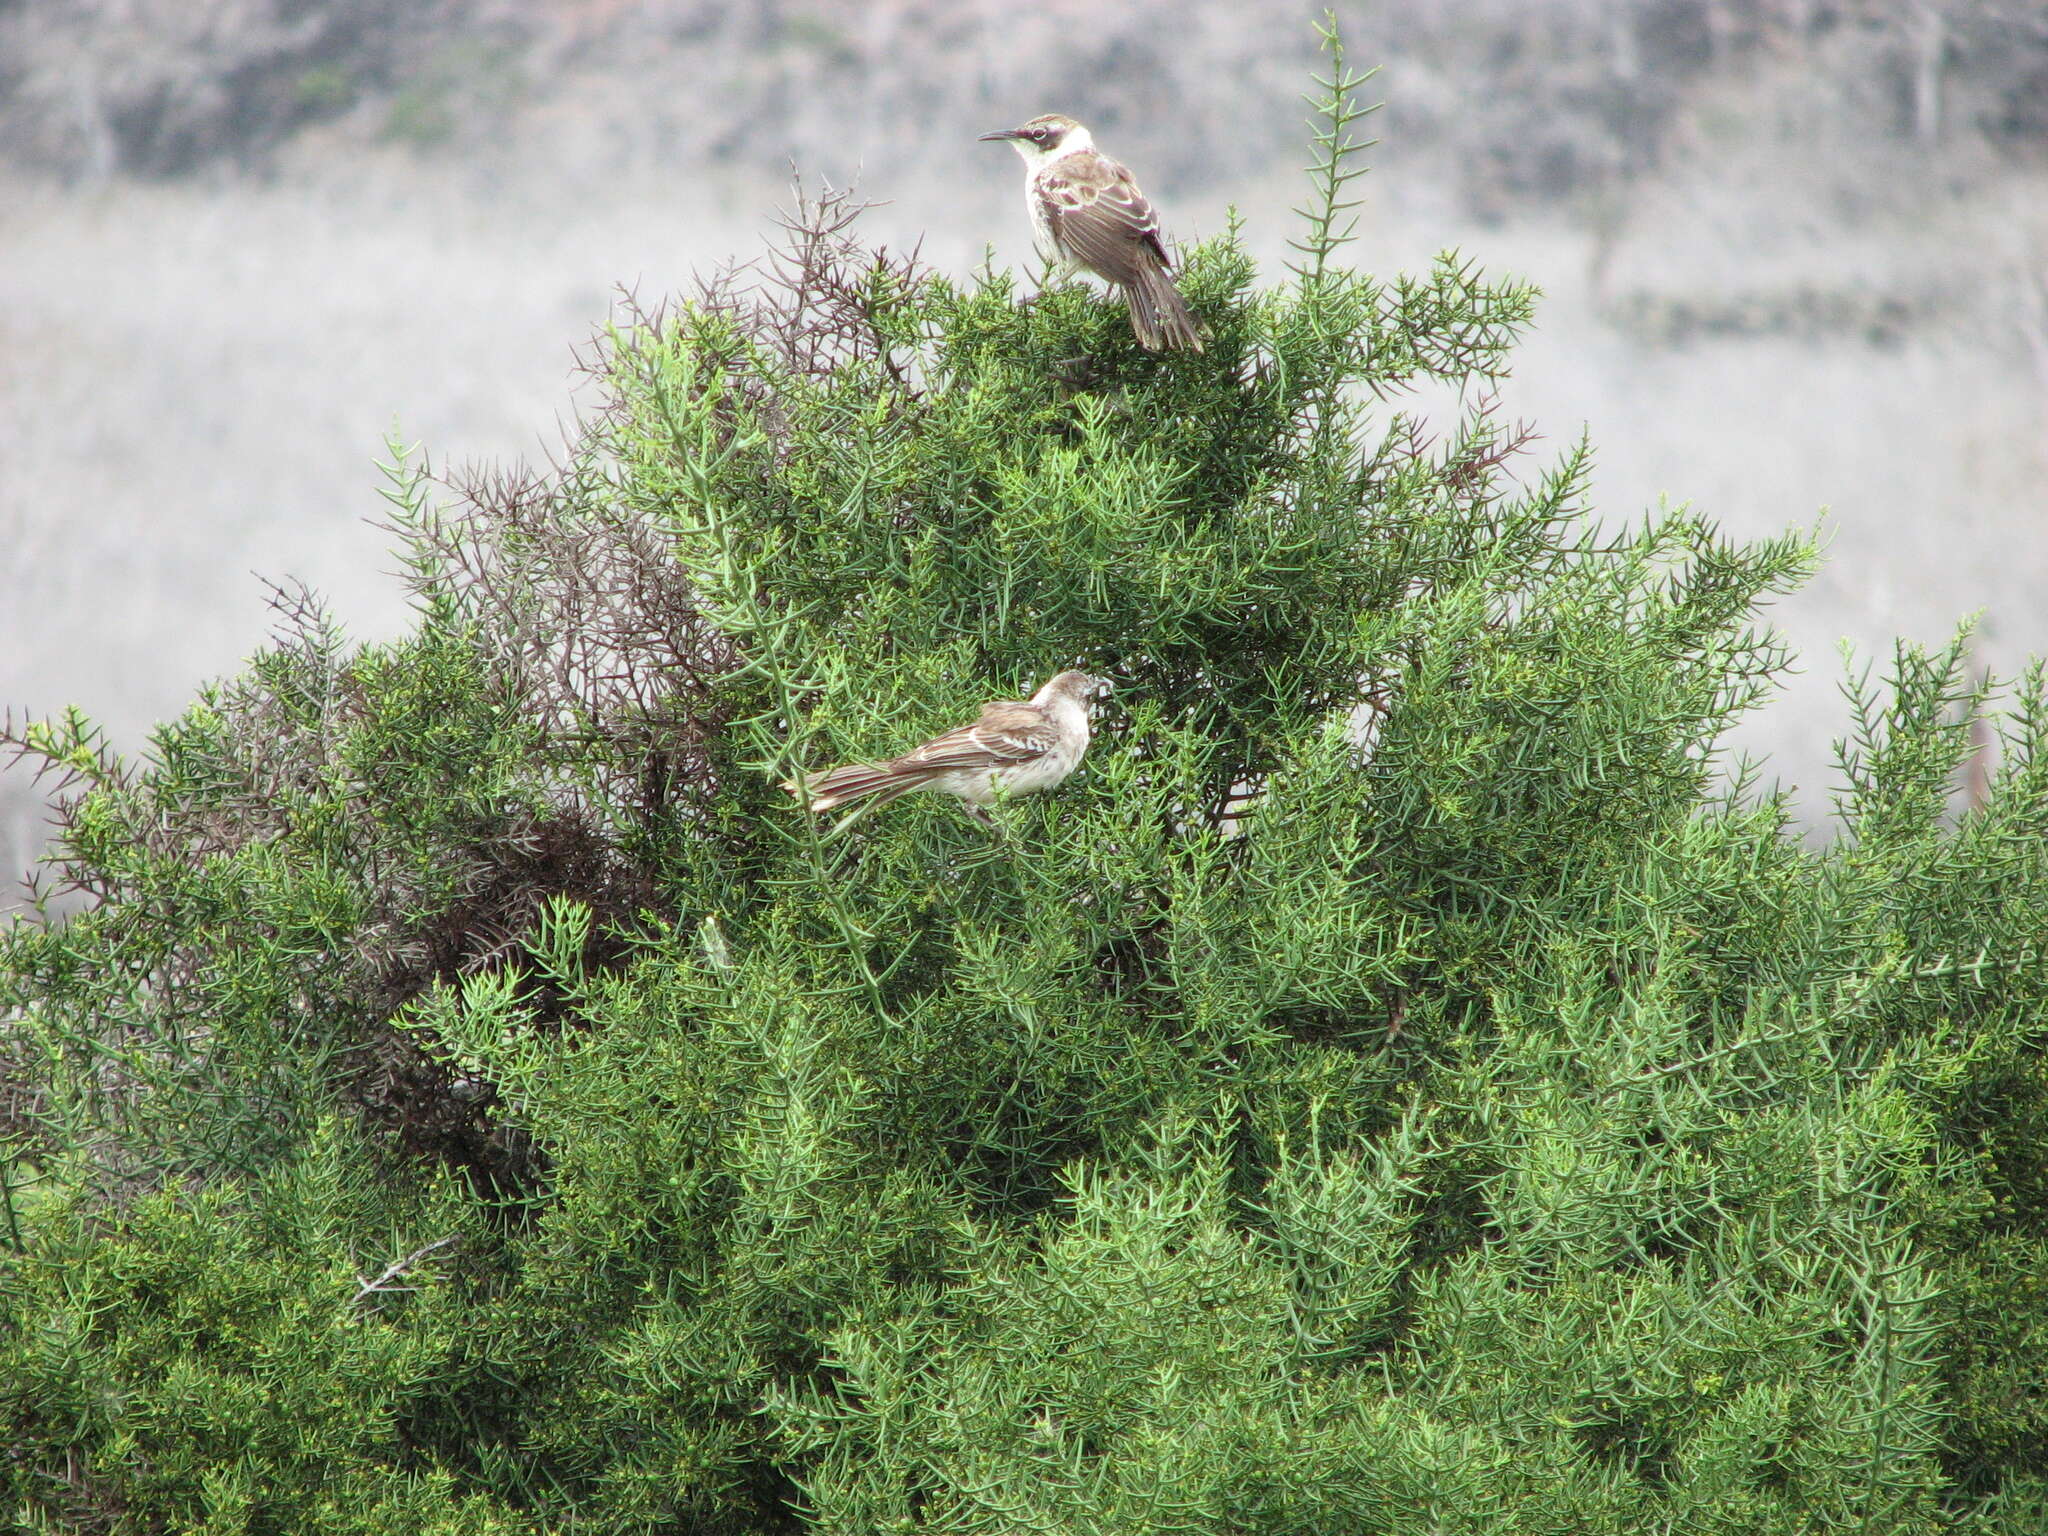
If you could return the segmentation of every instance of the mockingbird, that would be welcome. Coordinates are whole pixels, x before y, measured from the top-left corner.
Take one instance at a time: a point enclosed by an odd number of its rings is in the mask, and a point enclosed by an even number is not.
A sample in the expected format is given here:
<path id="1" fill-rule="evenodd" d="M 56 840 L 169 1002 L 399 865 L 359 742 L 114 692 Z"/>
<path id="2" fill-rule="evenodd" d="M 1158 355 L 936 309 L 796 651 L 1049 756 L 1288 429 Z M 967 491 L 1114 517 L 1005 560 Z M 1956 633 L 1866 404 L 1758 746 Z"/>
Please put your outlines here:
<path id="1" fill-rule="evenodd" d="M 913 790 L 930 789 L 960 797 L 981 821 L 991 822 L 985 807 L 995 799 L 1050 790 L 1070 775 L 1083 757 L 1090 739 L 1088 700 L 1106 685 L 1086 673 L 1069 669 L 1056 675 L 1027 701 L 998 700 L 983 705 L 978 720 L 928 741 L 905 754 L 882 763 L 857 763 L 805 774 L 809 810 L 820 814 L 852 802 L 870 801 L 879 806 Z M 800 792 L 796 780 L 781 785 L 794 796 Z"/>
<path id="2" fill-rule="evenodd" d="M 1156 213 L 1125 167 L 1096 150 L 1089 129 L 1062 114 L 1045 114 L 1014 128 L 980 135 L 981 140 L 1011 141 L 1026 163 L 1026 200 L 1039 252 L 1055 269 L 1055 281 L 1085 269 L 1122 293 L 1139 343 L 1148 350 L 1175 349 L 1202 350 L 1202 336 L 1169 274 L 1171 261 L 1160 237 Z"/>

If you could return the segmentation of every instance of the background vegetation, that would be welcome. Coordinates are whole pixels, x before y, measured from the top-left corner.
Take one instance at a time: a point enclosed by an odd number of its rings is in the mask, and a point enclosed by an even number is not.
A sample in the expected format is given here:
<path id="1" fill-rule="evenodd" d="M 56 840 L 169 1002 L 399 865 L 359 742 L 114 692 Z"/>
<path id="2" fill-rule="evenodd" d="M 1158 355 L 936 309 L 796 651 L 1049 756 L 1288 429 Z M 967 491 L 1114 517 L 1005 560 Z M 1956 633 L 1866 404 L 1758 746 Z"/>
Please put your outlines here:
<path id="1" fill-rule="evenodd" d="M 23 1526 L 104 1530 L 1251 1531 L 2037 1531 L 2047 1510 L 2042 1026 L 2048 706 L 2039 669 L 1997 690 L 1972 682 L 1963 648 L 1898 650 L 1886 683 L 1861 689 L 1841 749 L 1841 840 L 1806 848 L 1773 795 L 1717 792 L 1717 743 L 1786 663 L 1758 611 L 1814 567 L 1808 540 L 1729 541 L 1688 511 L 1603 534 L 1586 515 L 1587 448 L 1548 452 L 1482 407 L 1434 439 L 1386 402 L 1430 379 L 1482 396 L 1531 315 L 1531 291 L 1454 260 L 1384 281 L 1343 266 L 1342 85 L 1290 270 L 1263 278 L 1234 235 L 1192 253 L 1185 282 L 1214 339 L 1202 356 L 1140 354 L 1115 306 L 1076 286 L 1025 301 L 1000 273 L 961 281 L 860 242 L 843 199 L 812 204 L 773 261 L 619 327 L 595 361 L 604 403 L 551 474 L 471 478 L 446 494 L 405 461 L 388 488 L 415 618 L 399 640 L 355 647 L 299 600 L 279 642 L 121 761 L 75 716 L 28 729 L 20 745 L 71 776 L 59 870 L 93 905 L 67 925 L 17 924 L 0 950 L 8 1073 L 0 1479 Z M 1123 684 L 1082 777 L 982 832 L 947 805 L 909 800 L 835 838 L 800 820 L 772 787 L 789 769 L 911 738 L 1079 659 Z M 1967 812 L 1952 809 L 1979 719 L 2002 750 Z"/>
<path id="2" fill-rule="evenodd" d="M 992 88 L 1022 79 L 1059 92 L 1125 139 L 1164 114 L 1176 123 L 1146 162 L 1168 178 L 1244 180 L 1294 149 L 1291 87 L 1313 52 L 1304 27 L 1256 26 L 1244 10 L 1137 0 L 1107 8 L 1060 0 L 1025 9 L 964 7 L 925 0 L 768 0 L 741 8 L 694 0 L 563 5 L 544 0 L 187 0 L 19 0 L 0 16 L 0 134 L 26 162 L 70 176 L 174 176 L 229 160 L 259 166 L 308 126 L 334 122 L 428 149 L 452 142 L 490 156 L 581 92 L 628 93 L 608 114 L 639 148 L 670 139 L 716 159 L 796 153 L 813 164 L 841 149 L 850 124 L 886 124 L 912 156 L 950 165 L 952 125 L 986 108 Z M 1397 18 L 1358 17 L 1399 56 L 1443 72 L 1431 100 L 1404 109 L 1462 175 L 1465 196 L 1498 204 L 1573 196 L 1661 162 L 1684 134 L 1685 86 L 1740 59 L 1787 58 L 1828 84 L 1834 110 L 1913 140 L 1970 139 L 2014 155 L 2037 153 L 2048 130 L 2048 18 L 2018 0 L 1541 0 L 1470 0 Z M 1497 89 L 1470 88 L 1479 70 Z"/>
<path id="3" fill-rule="evenodd" d="M 0 702 L 45 713 L 81 701 L 124 748 L 266 639 L 261 578 L 310 581 L 351 635 L 383 640 L 403 630 L 368 467 L 395 419 L 442 462 L 546 460 L 576 339 L 608 318 L 618 282 L 654 300 L 751 245 L 794 162 L 887 201 L 868 216 L 871 235 L 963 278 L 993 244 L 998 262 L 1031 270 L 1011 164 L 973 134 L 1053 105 L 1079 113 L 1140 170 L 1179 239 L 1216 234 L 1238 205 L 1251 254 L 1277 267 L 1299 159 L 1298 87 L 1316 7 L 1275 0 L 1069 6 L 618 3 L 14 0 L 0 14 L 0 545 Z M 1897 634 L 1940 645 L 1957 615 L 1981 609 L 1977 662 L 2007 672 L 2048 644 L 2035 597 L 2048 481 L 2048 178 L 2037 6 L 1676 0 L 1462 0 L 1454 6 L 1351 8 L 1345 18 L 1389 101 L 1354 263 L 1369 271 L 1420 270 L 1443 248 L 1474 250 L 1544 289 L 1542 320 L 1499 385 L 1505 411 L 1567 442 L 1591 422 L 1599 506 L 1625 524 L 1669 495 L 1694 499 L 1739 536 L 1766 536 L 1830 509 L 1828 565 L 1782 622 L 1805 667 L 1738 730 L 1787 780 L 1804 824 L 1825 824 L 1841 638 L 1881 655 Z M 42 841 L 41 795 L 0 771 L 0 867 L 18 868 Z M 1411 406 L 1447 428 L 1456 410 L 1428 389 Z"/>

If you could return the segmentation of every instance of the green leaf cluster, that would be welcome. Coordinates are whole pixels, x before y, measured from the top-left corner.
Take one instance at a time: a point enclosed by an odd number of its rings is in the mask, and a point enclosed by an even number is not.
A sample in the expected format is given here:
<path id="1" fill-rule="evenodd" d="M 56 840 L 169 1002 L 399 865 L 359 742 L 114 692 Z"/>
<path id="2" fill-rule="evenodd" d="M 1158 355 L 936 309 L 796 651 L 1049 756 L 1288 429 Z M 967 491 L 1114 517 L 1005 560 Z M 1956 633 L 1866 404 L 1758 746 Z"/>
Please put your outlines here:
<path id="1" fill-rule="evenodd" d="M 90 909 L 0 938 L 7 1226 L 0 1270 L 0 1501 L 23 1529 L 134 1531 L 1249 1532 L 2034 1532 L 2048 1507 L 2048 1075 L 2041 1052 L 2048 985 L 2048 702 L 2038 670 L 2002 691 L 1968 681 L 1965 650 L 1899 651 L 1887 686 L 1852 688 L 1838 838 L 1812 847 L 1716 748 L 1786 662 L 1761 613 L 1813 567 L 1806 539 L 1733 544 L 1688 510 L 1602 534 L 1585 513 L 1586 446 L 1542 466 L 1483 403 L 1535 299 L 1454 256 L 1412 279 L 1340 268 L 1350 86 L 1338 59 L 1300 267 L 1263 285 L 1233 232 L 1190 253 L 1183 280 L 1209 350 L 1145 355 L 1115 305 L 1077 287 L 1024 297 L 999 273 L 960 282 L 859 243 L 843 200 L 812 207 L 773 260 L 607 339 L 608 404 L 550 477 L 470 482 L 446 505 L 402 462 L 390 494 L 420 618 L 402 641 L 354 648 L 298 604 L 275 645 L 123 764 L 75 717 L 22 735 L 73 781 L 58 864 Z M 1117 681 L 1084 771 L 1053 795 L 999 806 L 993 833 L 927 796 L 836 826 L 808 821 L 775 785 L 800 769 L 897 750 L 1076 663 Z M 1427 380 L 1479 402 L 1438 439 L 1389 402 Z M 1987 733 L 1998 751 L 1967 806 L 1955 790 Z"/>

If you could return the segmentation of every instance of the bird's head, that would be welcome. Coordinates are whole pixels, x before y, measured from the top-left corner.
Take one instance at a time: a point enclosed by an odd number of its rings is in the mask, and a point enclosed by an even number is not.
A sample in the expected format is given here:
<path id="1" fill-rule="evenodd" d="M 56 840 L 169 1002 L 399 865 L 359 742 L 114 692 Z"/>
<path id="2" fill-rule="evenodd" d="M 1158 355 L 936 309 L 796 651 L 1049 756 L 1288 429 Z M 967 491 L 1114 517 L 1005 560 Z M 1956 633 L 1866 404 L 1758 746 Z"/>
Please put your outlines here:
<path id="1" fill-rule="evenodd" d="M 1062 154 L 1092 147 L 1092 136 L 1087 128 L 1063 114 L 1049 113 L 1034 118 L 1015 128 L 980 134 L 981 141 L 1010 141 L 1028 164 L 1037 164 Z"/>
<path id="2" fill-rule="evenodd" d="M 1041 703 L 1056 699 L 1066 699 L 1084 706 L 1093 700 L 1107 698 L 1112 689 L 1111 681 L 1077 670 L 1070 669 L 1058 673 L 1041 688 L 1034 702 Z"/>

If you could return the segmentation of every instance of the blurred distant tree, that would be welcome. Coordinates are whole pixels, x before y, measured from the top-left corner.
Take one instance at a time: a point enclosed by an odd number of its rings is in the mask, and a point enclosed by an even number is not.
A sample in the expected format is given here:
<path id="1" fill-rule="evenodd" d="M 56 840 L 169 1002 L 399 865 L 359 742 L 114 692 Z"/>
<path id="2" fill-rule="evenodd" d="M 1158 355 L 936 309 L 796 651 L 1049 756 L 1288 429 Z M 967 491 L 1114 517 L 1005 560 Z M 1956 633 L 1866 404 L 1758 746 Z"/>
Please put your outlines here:
<path id="1" fill-rule="evenodd" d="M 348 106 L 358 90 L 386 83 L 392 51 L 417 13 L 454 11 L 456 0 L 372 0 L 344 5 L 273 0 L 25 0 L 0 12 L 0 130 L 13 157 L 98 181 L 116 173 L 164 177 L 272 147 L 296 128 Z"/>
<path id="2" fill-rule="evenodd" d="M 1717 793 L 1716 740 L 1785 663 L 1758 611 L 1813 566 L 1803 538 L 1736 546 L 1686 511 L 1604 538 L 1584 516 L 1585 444 L 1540 469 L 1484 403 L 1534 299 L 1457 258 L 1387 281 L 1342 266 L 1356 110 L 1339 60 L 1292 270 L 1263 285 L 1233 234 L 1189 253 L 1184 287 L 1212 336 L 1205 354 L 1140 352 L 1119 307 L 1076 285 L 1022 299 L 1003 274 L 957 282 L 859 242 L 843 198 L 811 204 L 777 257 L 607 339 L 608 406 L 550 476 L 477 481 L 452 509 L 402 466 L 390 491 L 419 621 L 401 642 L 353 649 L 293 598 L 279 643 L 121 763 L 73 716 L 12 735 L 73 779 L 57 867 L 94 909 L 0 938 L 0 1499 L 22 1528 L 85 1530 L 896 1532 L 2038 1532 L 2048 1500 L 2048 839 L 2048 702 L 2038 670 L 2010 693 L 1981 804 L 1950 814 L 1987 694 L 1953 651 L 1899 651 L 1889 688 L 1854 688 L 1835 846 L 1803 845 L 1775 800 Z M 838 831 L 807 820 L 774 786 L 796 769 L 890 750 L 1078 661 L 1122 683 L 1082 775 L 983 829 L 939 801 L 911 798 Z M 1439 440 L 1386 404 L 1423 379 L 1464 387 L 1470 410 Z"/>
<path id="3" fill-rule="evenodd" d="M 1282 104 L 1306 52 L 1290 7 L 1138 0 L 1114 6 L 963 7 L 948 0 L 800 0 L 740 6 L 697 0 L 565 5 L 554 0 L 23 0 L 0 8 L 0 155 L 73 178 L 177 176 L 221 161 L 259 167 L 306 126 L 347 116 L 351 135 L 452 154 L 533 157 L 558 128 L 558 114 L 532 136 L 510 131 L 528 109 L 569 103 L 608 122 L 607 141 L 660 161 L 818 162 L 844 147 L 849 119 L 890 126 L 891 153 L 920 142 L 946 143 L 1005 101 L 1012 117 L 1052 107 L 1074 112 L 1130 145 L 1135 133 L 1157 133 L 1144 161 L 1164 182 L 1243 180 L 1287 154 L 1298 124 Z M 1740 77 L 1761 60 L 1793 57 L 1859 135 L 1932 143 L 1945 124 L 2009 155 L 2037 155 L 2048 141 L 2048 14 L 2024 0 L 1734 0 L 1473 0 L 1370 16 L 1375 47 L 1409 77 L 1403 103 L 1417 147 L 1432 145 L 1480 208 L 1542 204 L 1654 167 L 1696 84 Z"/>

